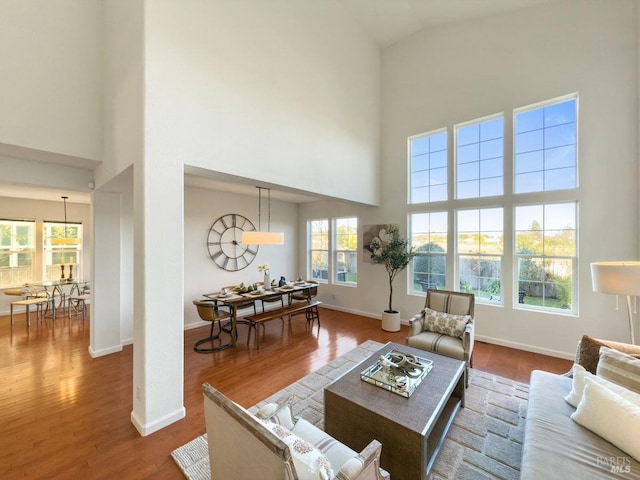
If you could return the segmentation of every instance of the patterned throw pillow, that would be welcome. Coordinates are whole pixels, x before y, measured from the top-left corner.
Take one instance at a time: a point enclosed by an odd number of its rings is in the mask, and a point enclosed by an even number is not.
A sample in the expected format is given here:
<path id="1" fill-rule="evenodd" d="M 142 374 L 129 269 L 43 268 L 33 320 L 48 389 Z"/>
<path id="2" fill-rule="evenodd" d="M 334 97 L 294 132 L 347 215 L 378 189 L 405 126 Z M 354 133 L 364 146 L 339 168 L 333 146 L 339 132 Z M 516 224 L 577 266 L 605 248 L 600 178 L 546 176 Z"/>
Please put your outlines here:
<path id="1" fill-rule="evenodd" d="M 639 360 L 628 355 L 606 347 L 601 347 L 600 352 L 600 359 L 597 366 L 597 375 L 602 377 L 612 382 L 625 387 L 635 392 L 640 393 L 640 360 Z"/>
<path id="2" fill-rule="evenodd" d="M 467 324 L 471 319 L 471 315 L 459 315 L 441 312 L 427 308 L 423 311 L 425 312 L 424 325 L 423 330 L 427 331 L 444 334 L 449 336 L 462 338 Z"/>
<path id="3" fill-rule="evenodd" d="M 330 462 L 327 457 L 309 442 L 299 437 L 283 426 L 270 422 L 264 422 L 265 426 L 279 438 L 289 447 L 299 480 L 328 480 L 334 477 L 333 472 Z"/>

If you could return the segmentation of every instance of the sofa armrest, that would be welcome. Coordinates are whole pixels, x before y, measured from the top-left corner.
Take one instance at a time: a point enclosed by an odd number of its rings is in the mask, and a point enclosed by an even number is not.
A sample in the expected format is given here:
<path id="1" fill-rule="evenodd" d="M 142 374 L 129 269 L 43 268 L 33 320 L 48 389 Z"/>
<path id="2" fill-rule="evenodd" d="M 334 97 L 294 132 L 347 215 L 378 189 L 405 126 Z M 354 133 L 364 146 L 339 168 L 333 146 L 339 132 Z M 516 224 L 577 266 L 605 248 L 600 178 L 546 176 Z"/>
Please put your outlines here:
<path id="1" fill-rule="evenodd" d="M 414 336 L 418 334 L 423 331 L 424 325 L 424 317 L 425 313 L 423 309 L 422 311 L 410 319 L 409 320 L 409 336 Z"/>

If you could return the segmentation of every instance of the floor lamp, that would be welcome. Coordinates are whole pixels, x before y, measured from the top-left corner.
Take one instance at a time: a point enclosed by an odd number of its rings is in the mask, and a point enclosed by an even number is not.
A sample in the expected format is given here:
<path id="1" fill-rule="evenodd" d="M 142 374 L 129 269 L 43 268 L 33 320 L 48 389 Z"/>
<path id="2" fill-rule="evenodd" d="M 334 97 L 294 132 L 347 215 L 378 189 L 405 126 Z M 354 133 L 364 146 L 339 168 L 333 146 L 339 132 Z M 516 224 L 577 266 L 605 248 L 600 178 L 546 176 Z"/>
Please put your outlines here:
<path id="1" fill-rule="evenodd" d="M 635 345 L 635 339 L 633 315 L 633 311 L 631 305 L 631 296 L 640 296 L 640 262 L 629 262 L 617 261 L 615 262 L 597 262 L 591 263 L 591 268 L 593 291 L 601 293 L 619 295 L 626 295 L 629 324 L 631 339 L 631 343 Z"/>

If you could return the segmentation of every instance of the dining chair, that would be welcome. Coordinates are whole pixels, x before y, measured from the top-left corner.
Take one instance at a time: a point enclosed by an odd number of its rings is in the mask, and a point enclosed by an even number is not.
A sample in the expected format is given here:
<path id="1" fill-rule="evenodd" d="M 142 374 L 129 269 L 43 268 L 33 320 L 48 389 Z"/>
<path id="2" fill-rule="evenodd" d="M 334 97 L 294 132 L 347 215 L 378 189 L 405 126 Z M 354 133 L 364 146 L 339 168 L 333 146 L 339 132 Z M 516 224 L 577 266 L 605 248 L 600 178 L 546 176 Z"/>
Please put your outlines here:
<path id="1" fill-rule="evenodd" d="M 211 322 L 210 332 L 208 337 L 198 340 L 194 345 L 194 351 L 202 353 L 207 353 L 219 350 L 231 346 L 232 342 L 225 345 L 211 346 L 210 348 L 200 347 L 204 344 L 219 339 L 223 330 L 221 320 L 231 320 L 231 314 L 230 310 L 212 300 L 193 300 L 193 304 L 196 306 L 199 317 L 204 321 Z M 218 326 L 218 332 L 214 335 L 214 327 L 217 322 Z"/>
<path id="2" fill-rule="evenodd" d="M 306 301 L 310 302 L 313 298 L 317 296 L 318 290 L 318 286 L 319 282 L 315 280 L 307 280 L 305 283 L 315 285 L 309 288 L 292 294 L 291 297 L 292 300 Z"/>

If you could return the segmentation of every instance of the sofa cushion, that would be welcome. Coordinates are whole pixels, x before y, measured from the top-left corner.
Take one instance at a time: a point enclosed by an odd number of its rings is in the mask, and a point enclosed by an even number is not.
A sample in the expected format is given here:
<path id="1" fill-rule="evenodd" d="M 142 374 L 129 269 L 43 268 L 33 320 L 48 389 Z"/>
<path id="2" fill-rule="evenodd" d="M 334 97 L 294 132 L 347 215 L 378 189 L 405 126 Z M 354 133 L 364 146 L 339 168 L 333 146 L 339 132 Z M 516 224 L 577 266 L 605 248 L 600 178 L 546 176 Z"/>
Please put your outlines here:
<path id="1" fill-rule="evenodd" d="M 460 315 L 438 311 L 428 308 L 424 308 L 424 318 L 423 327 L 425 331 L 444 334 L 453 337 L 462 338 L 467 324 L 471 319 L 471 315 Z"/>
<path id="2" fill-rule="evenodd" d="M 288 446 L 292 456 L 296 471 L 300 480 L 328 480 L 333 478 L 333 471 L 329 459 L 309 441 L 300 437 L 281 425 L 271 422 L 264 422 L 265 426 Z"/>
<path id="3" fill-rule="evenodd" d="M 590 378 L 585 378 L 585 384 L 584 395 L 575 412 L 571 415 L 572 419 L 610 442 L 636 459 L 640 461 L 640 438 L 637 434 L 640 430 L 640 395 L 635 394 L 635 401 L 633 402 L 621 396 Z"/>
<path id="4" fill-rule="evenodd" d="M 636 392 L 640 393 L 640 360 L 634 358 L 621 352 L 605 347 L 601 347 L 600 354 L 600 358 L 597 368 L 597 375 L 630 389 Z"/>

